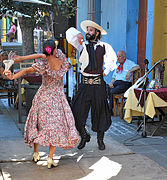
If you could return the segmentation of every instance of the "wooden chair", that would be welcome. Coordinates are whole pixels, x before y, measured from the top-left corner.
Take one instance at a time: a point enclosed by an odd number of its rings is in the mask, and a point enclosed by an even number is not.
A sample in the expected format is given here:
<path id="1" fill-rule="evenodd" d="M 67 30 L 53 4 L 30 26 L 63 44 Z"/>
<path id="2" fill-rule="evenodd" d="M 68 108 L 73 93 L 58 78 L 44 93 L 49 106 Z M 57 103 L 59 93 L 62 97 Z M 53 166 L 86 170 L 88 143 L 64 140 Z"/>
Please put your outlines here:
<path id="1" fill-rule="evenodd" d="M 0 79 L 0 99 L 8 99 L 8 105 L 11 106 L 11 104 L 14 104 L 16 97 L 17 89 L 14 83 L 14 80 L 10 80 Z"/>
<path id="2" fill-rule="evenodd" d="M 117 114 L 120 115 L 120 118 L 123 119 L 123 109 L 125 102 L 126 98 L 124 97 L 124 93 L 120 93 L 118 94 L 114 94 L 113 96 L 114 116 L 117 116 Z M 139 69 L 137 70 L 132 72 L 132 86 L 141 76 L 141 69 Z"/>
<path id="3" fill-rule="evenodd" d="M 3 70 L 4 72 L 5 66 L 4 68 L 3 64 L 4 66 L 3 61 L 8 59 L 9 56 L 10 58 L 11 53 L 8 54 L 7 51 L 2 51 L 4 52 L 0 55 L 0 59 L 2 66 L 0 68 L 0 99 L 8 99 L 8 105 L 11 106 L 11 104 L 15 103 L 12 101 L 15 101 L 16 95 L 16 91 L 17 89 L 14 83 L 14 80 L 5 79 L 2 74 Z M 14 66 L 10 67 L 10 69 L 13 73 L 13 67 Z"/>

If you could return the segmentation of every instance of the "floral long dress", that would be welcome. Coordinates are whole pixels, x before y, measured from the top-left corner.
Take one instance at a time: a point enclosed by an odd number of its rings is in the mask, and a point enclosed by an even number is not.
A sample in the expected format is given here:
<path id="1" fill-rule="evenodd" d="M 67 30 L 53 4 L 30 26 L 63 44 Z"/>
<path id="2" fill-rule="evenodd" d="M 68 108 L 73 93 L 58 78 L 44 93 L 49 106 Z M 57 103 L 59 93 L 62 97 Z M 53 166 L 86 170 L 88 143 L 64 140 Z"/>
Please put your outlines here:
<path id="1" fill-rule="evenodd" d="M 42 75 L 42 84 L 38 90 L 32 102 L 32 106 L 29 112 L 26 122 L 25 126 L 24 133 L 25 142 L 31 147 L 35 143 L 45 146 L 50 146 L 50 145 L 66 149 L 75 147 L 79 140 L 78 133 L 76 129 L 73 115 L 64 93 L 63 75 L 67 72 L 69 68 L 69 64 L 65 56 L 61 51 L 62 50 L 57 50 L 56 57 L 59 57 L 63 63 L 60 70 L 56 70 L 52 71 L 46 59 L 41 60 L 31 66 Z"/>

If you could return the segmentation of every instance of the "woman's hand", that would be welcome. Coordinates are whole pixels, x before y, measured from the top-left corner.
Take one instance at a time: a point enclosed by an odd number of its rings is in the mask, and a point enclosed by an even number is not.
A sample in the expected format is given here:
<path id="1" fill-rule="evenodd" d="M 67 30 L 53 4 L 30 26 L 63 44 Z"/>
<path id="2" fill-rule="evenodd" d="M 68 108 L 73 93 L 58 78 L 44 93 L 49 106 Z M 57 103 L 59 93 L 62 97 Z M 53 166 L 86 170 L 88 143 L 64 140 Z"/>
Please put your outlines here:
<path id="1" fill-rule="evenodd" d="M 128 71 L 125 78 L 127 81 L 130 80 L 130 71 Z"/>
<path id="2" fill-rule="evenodd" d="M 5 70 L 7 71 L 3 71 L 3 73 L 8 79 L 13 80 L 13 75 L 11 71 L 9 70 Z"/>
<path id="3" fill-rule="evenodd" d="M 22 57 L 17 55 L 16 54 L 13 58 L 14 62 L 19 63 L 22 59 Z"/>

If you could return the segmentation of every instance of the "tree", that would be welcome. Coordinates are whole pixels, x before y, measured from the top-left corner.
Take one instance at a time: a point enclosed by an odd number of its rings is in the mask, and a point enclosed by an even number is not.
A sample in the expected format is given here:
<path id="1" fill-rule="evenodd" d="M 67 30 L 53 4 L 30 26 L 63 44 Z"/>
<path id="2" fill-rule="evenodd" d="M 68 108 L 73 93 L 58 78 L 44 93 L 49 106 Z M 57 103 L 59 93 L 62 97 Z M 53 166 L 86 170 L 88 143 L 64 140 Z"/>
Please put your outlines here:
<path id="1" fill-rule="evenodd" d="M 52 4 L 53 5 L 49 6 L 33 3 L 20 2 L 9 0 L 1 0 L 0 3 L 0 17 L 2 17 L 10 10 L 11 15 L 12 15 L 17 12 L 24 14 L 23 16 L 19 16 L 18 19 L 20 26 L 22 34 L 22 38 L 23 54 L 24 55 L 30 54 L 34 52 L 34 48 L 33 31 L 35 27 L 39 25 L 39 26 L 43 23 L 45 23 L 43 19 L 43 13 L 48 13 L 54 17 L 59 16 L 60 14 L 66 17 L 66 18 L 70 18 L 75 15 L 75 11 L 76 9 L 75 5 L 74 0 L 50 0 L 44 1 Z M 26 17 L 26 15 L 30 16 L 31 17 Z M 56 18 L 51 19 L 54 21 L 55 19 Z"/>

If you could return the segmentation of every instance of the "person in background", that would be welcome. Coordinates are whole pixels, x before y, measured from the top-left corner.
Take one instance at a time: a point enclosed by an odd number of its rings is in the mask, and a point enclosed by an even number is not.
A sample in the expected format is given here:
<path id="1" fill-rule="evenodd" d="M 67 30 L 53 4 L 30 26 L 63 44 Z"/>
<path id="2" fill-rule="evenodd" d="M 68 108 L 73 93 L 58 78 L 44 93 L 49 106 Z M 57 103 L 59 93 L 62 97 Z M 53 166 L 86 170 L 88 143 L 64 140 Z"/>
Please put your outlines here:
<path id="1" fill-rule="evenodd" d="M 76 127 L 79 132 L 81 139 L 79 146 L 78 144 L 78 149 L 81 149 L 85 147 L 86 143 L 90 141 L 90 135 L 85 128 L 88 114 L 91 107 L 91 114 L 92 130 L 97 133 L 97 141 L 99 150 L 105 150 L 105 145 L 103 140 L 104 138 L 104 134 L 109 128 L 111 124 L 111 115 L 108 104 L 107 97 L 106 88 L 106 84 L 102 76 L 106 76 L 108 73 L 116 68 L 116 63 L 117 59 L 116 54 L 113 49 L 110 45 L 104 42 L 100 41 L 101 37 L 107 33 L 101 26 L 94 22 L 89 20 L 81 21 L 81 27 L 84 32 L 86 32 L 86 41 L 81 33 L 76 29 L 72 27 L 66 31 L 66 35 L 67 41 L 77 49 L 81 54 L 80 60 L 81 66 L 81 82 L 79 85 L 78 91 L 75 96 L 72 103 L 72 109 L 75 121 Z M 103 64 L 105 69 L 103 71 Z"/>
<path id="2" fill-rule="evenodd" d="M 26 56 L 15 56 L 15 62 L 19 62 L 24 60 L 42 58 L 42 59 L 37 62 L 30 67 L 23 70 L 13 75 L 10 71 L 4 71 L 4 73 L 8 73 L 7 77 L 10 79 L 17 79 L 25 74 L 37 72 L 42 75 L 42 85 L 38 90 L 32 102 L 32 106 L 29 112 L 26 122 L 24 131 L 24 135 L 25 141 L 31 148 L 34 144 L 34 147 L 33 159 L 36 163 L 39 159 L 39 149 L 38 151 L 39 144 L 43 146 L 49 146 L 49 153 L 47 161 L 48 167 L 50 169 L 52 165 L 54 166 L 58 166 L 53 160 L 53 155 L 57 146 L 65 149 L 74 148 L 78 142 L 79 138 L 78 133 L 76 129 L 73 115 L 64 93 L 63 77 L 69 68 L 69 64 L 67 59 L 60 49 L 56 49 L 56 43 L 52 40 L 46 40 L 43 45 L 43 54 L 34 54 Z"/>
<path id="3" fill-rule="evenodd" d="M 0 74 L 1 78 L 0 76 L 1 80 L 4 79 L 8 79 L 3 73 L 3 72 L 5 68 L 5 66 L 3 62 L 4 60 L 8 60 L 8 55 L 7 51 L 3 51 L 3 49 L 0 54 Z"/>
<path id="4" fill-rule="evenodd" d="M 111 82 L 110 82 L 108 90 L 109 102 L 112 115 L 113 115 L 113 94 L 120 93 L 124 93 L 127 89 L 131 87 L 132 85 L 131 80 L 132 82 L 131 73 L 134 71 L 140 68 L 140 66 L 136 64 L 132 61 L 127 59 L 125 51 L 121 50 L 117 53 L 117 69 L 115 69 L 113 73 Z"/>
<path id="5" fill-rule="evenodd" d="M 9 42 L 12 42 L 15 36 L 16 31 L 16 27 L 14 23 L 14 22 L 11 21 L 10 25 L 11 25 L 9 32 L 9 33 L 6 34 L 7 37 Z"/>

